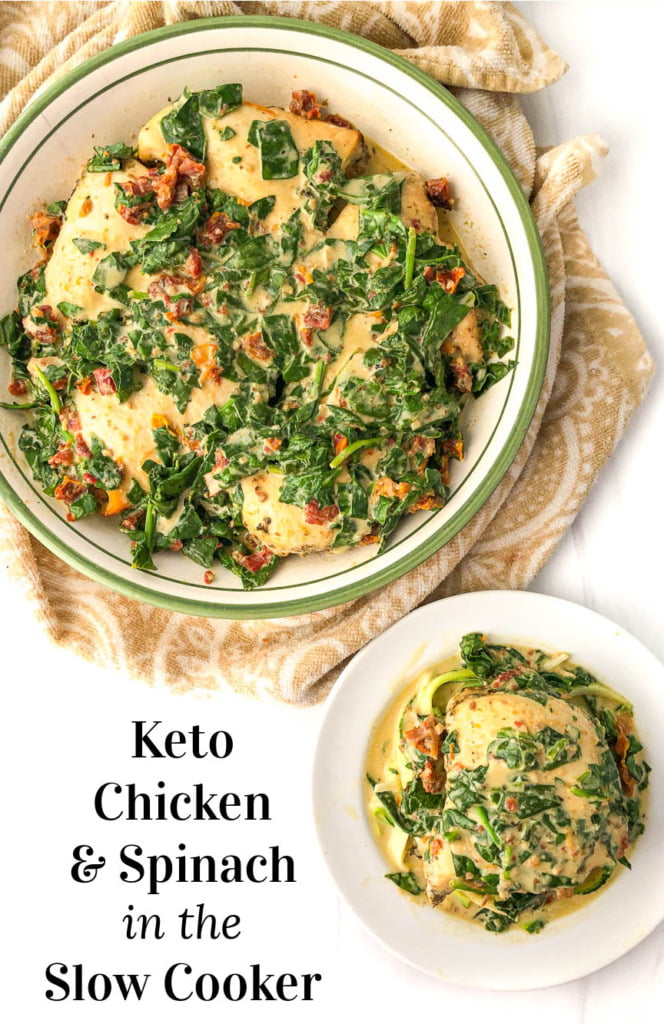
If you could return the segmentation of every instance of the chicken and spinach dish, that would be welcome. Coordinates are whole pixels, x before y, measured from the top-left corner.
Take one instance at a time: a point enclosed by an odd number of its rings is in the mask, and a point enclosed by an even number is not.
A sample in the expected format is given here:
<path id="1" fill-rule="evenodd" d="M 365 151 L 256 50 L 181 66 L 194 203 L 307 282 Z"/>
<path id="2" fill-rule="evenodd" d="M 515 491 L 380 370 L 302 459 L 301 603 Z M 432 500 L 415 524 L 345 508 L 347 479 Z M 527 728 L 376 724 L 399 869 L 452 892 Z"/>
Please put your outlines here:
<path id="1" fill-rule="evenodd" d="M 384 544 L 404 515 L 440 508 L 449 494 L 450 466 L 464 455 L 460 410 L 510 371 L 509 313 L 495 286 L 476 277 L 457 247 L 441 240 L 438 215 L 455 201 L 446 178 L 428 180 L 406 169 L 372 173 L 372 150 L 359 131 L 305 90 L 294 93 L 288 110 L 245 102 L 240 84 L 223 84 L 214 89 L 185 93 L 143 126 L 135 147 L 121 143 L 96 146 L 68 201 L 52 203 L 31 218 L 40 260 L 18 280 L 18 307 L 0 320 L 0 341 L 12 359 L 7 406 L 29 411 L 18 444 L 42 490 L 64 504 L 70 522 L 98 513 L 113 518 L 129 540 L 136 569 L 153 570 L 162 551 L 180 551 L 204 568 L 207 583 L 219 564 L 239 576 L 246 587 L 262 585 L 286 556 Z"/>
<path id="2" fill-rule="evenodd" d="M 649 773 L 629 702 L 564 655 L 551 656 L 538 649 L 522 649 L 489 642 L 478 632 L 462 637 L 459 658 L 419 676 L 397 700 L 373 736 L 367 764 L 367 808 L 379 842 L 393 869 L 386 877 L 409 893 L 455 915 L 481 923 L 491 932 L 503 932 L 517 924 L 531 934 L 540 931 L 550 919 L 574 909 L 609 881 L 619 866 L 629 867 L 629 849 L 644 827 L 644 797 Z"/>

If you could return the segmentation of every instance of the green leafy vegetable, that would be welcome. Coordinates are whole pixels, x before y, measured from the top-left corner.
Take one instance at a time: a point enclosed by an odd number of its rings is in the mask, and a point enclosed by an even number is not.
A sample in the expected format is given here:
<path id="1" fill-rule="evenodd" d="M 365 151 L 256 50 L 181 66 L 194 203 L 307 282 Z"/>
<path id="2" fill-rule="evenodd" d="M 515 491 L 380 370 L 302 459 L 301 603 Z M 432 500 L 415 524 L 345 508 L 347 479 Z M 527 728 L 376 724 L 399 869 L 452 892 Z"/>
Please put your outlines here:
<path id="1" fill-rule="evenodd" d="M 116 143 L 108 146 L 94 146 L 94 155 L 88 163 L 86 168 L 90 172 L 110 172 L 120 170 L 122 166 L 122 162 L 133 155 L 133 148 L 122 143 Z"/>
<path id="2" fill-rule="evenodd" d="M 388 873 L 385 877 L 390 880 L 401 889 L 413 895 L 418 895 L 423 891 L 420 887 L 415 875 L 411 872 Z"/>
<path id="3" fill-rule="evenodd" d="M 227 141 L 231 139 L 237 135 L 236 131 L 229 126 L 227 126 L 222 129 L 217 129 L 217 133 L 221 141 Z"/>
<path id="4" fill-rule="evenodd" d="M 239 107 L 243 101 L 242 85 L 235 83 L 225 83 L 213 89 L 203 91 L 198 94 L 200 110 L 205 116 L 219 118 L 224 116 Z"/>
<path id="5" fill-rule="evenodd" d="M 252 122 L 248 135 L 248 142 L 260 149 L 262 177 L 267 180 L 286 179 L 294 177 L 298 173 L 299 163 L 299 153 L 294 143 L 288 122 L 275 119 L 267 122 L 256 120 Z"/>
<path id="6" fill-rule="evenodd" d="M 200 110 L 199 95 L 185 87 L 182 94 L 170 110 L 161 120 L 161 129 L 164 139 L 167 143 L 180 145 L 200 161 L 204 161 L 206 154 L 206 137 Z"/>
<path id="7" fill-rule="evenodd" d="M 81 237 L 73 238 L 73 243 L 82 254 L 86 254 L 94 251 L 97 249 L 104 247 L 104 243 Z"/>

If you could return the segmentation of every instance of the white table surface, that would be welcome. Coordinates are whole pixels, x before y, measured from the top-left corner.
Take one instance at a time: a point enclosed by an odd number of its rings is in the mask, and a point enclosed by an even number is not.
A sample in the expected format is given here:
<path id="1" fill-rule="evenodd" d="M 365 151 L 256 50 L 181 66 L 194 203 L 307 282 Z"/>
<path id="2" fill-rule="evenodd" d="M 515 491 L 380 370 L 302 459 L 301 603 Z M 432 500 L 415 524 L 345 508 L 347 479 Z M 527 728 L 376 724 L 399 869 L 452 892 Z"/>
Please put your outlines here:
<path id="1" fill-rule="evenodd" d="M 3 744 L 6 837 L 1 853 L 5 900 L 5 922 L 12 922 L 11 956 L 4 966 L 3 1003 L 19 1021 L 82 1020 L 147 1020 L 157 1012 L 164 1021 L 222 1019 L 226 1011 L 239 1021 L 304 1019 L 324 1023 L 352 1010 L 352 1021 L 372 1016 L 389 1022 L 408 1019 L 489 1020 L 494 1024 L 537 1019 L 538 1024 L 609 1024 L 631 1020 L 651 1024 L 662 1019 L 664 926 L 625 957 L 590 978 L 540 992 L 501 994 L 464 990 L 429 979 L 397 961 L 369 938 L 337 896 L 316 848 L 309 797 L 310 767 L 321 711 L 248 703 L 225 691 L 208 700 L 175 696 L 89 665 L 50 645 L 15 585 L 0 572 L 0 618 L 3 634 Z M 517 4 L 551 45 L 570 63 L 570 71 L 558 84 L 524 102 L 539 144 L 554 144 L 581 133 L 598 132 L 611 147 L 600 179 L 578 198 L 579 216 L 599 257 L 636 317 L 660 367 L 664 362 L 661 322 L 660 241 L 662 232 L 661 93 L 659 86 L 664 8 L 657 3 L 550 2 Z M 664 397 L 660 376 L 576 521 L 531 589 L 578 601 L 622 623 L 664 660 L 661 599 L 663 475 L 658 447 L 664 435 Z M 151 912 L 159 908 L 113 879 L 94 889 L 74 885 L 69 878 L 71 849 L 94 839 L 111 852 L 122 842 L 140 841 L 148 848 L 158 852 L 181 841 L 200 852 L 279 844 L 297 857 L 297 884 L 268 887 L 202 887 L 187 886 L 160 898 L 160 907 L 173 912 L 204 899 L 209 909 L 242 915 L 244 934 L 234 943 L 126 942 L 119 921 L 129 901 Z M 157 994 L 146 1004 L 46 1002 L 43 969 L 52 960 L 89 965 L 90 971 L 158 971 L 175 960 L 187 960 L 198 970 L 225 973 L 261 962 L 267 971 L 320 972 L 324 976 L 314 1003 L 218 1005 L 169 1002 Z M 98 825 L 90 805 L 91 785 L 116 777 L 126 780 L 171 779 L 180 786 L 205 779 L 225 790 L 269 792 L 273 803 L 273 822 L 223 826 L 216 834 L 205 826 L 169 830 L 169 825 Z M 130 722 L 139 719 L 163 719 L 172 728 L 225 728 L 234 735 L 237 754 L 218 770 L 187 761 L 157 767 L 129 761 Z"/>

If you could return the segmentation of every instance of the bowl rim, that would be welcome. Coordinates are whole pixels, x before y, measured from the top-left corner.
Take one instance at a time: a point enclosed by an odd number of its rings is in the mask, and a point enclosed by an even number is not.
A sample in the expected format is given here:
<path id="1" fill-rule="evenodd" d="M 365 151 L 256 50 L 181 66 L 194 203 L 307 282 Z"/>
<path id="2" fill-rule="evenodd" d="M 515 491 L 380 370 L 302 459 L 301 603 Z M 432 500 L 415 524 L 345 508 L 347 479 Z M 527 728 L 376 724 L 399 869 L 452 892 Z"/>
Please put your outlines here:
<path id="1" fill-rule="evenodd" d="M 548 358 L 551 316 L 549 282 L 541 238 L 525 194 L 504 154 L 486 131 L 447 89 L 402 57 L 372 41 L 326 25 L 293 18 L 258 15 L 236 15 L 196 19 L 165 26 L 128 38 L 85 60 L 35 96 L 0 140 L 0 166 L 28 126 L 55 100 L 91 72 L 131 52 L 160 41 L 196 32 L 234 28 L 282 30 L 325 37 L 365 52 L 406 74 L 454 112 L 477 138 L 502 177 L 521 221 L 534 273 L 536 320 L 533 359 L 521 406 L 505 444 L 479 486 L 460 509 L 425 540 L 387 566 L 376 570 L 352 583 L 323 590 L 316 596 L 286 598 L 265 604 L 259 600 L 233 604 L 163 593 L 101 567 L 59 538 L 25 503 L 0 471 L 0 497 L 23 526 L 50 551 L 84 575 L 124 595 L 175 612 L 207 617 L 245 620 L 299 614 L 342 604 L 374 591 L 413 570 L 455 537 L 484 505 L 504 477 L 522 445 L 539 401 Z M 10 189 L 22 172 L 21 167 L 10 184 Z"/>

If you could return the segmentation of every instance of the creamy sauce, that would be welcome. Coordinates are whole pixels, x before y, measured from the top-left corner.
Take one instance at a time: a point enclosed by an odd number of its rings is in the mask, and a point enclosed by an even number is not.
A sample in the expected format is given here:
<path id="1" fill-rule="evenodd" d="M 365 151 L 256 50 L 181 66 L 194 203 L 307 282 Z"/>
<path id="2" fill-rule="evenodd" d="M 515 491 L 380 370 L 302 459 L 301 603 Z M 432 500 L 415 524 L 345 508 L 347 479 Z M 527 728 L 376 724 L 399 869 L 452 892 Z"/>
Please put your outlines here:
<path id="1" fill-rule="evenodd" d="M 330 330 L 337 329 L 341 343 L 339 354 L 329 365 L 324 380 L 324 391 L 329 390 L 336 383 L 328 399 L 329 404 L 336 405 L 339 401 L 338 385 L 350 377 L 367 378 L 371 376 L 370 371 L 363 365 L 363 357 L 367 350 L 377 345 L 382 332 L 373 332 L 372 328 L 381 321 L 375 315 L 371 314 L 356 314 L 349 318 L 342 333 L 340 328 L 336 324 Z"/>

